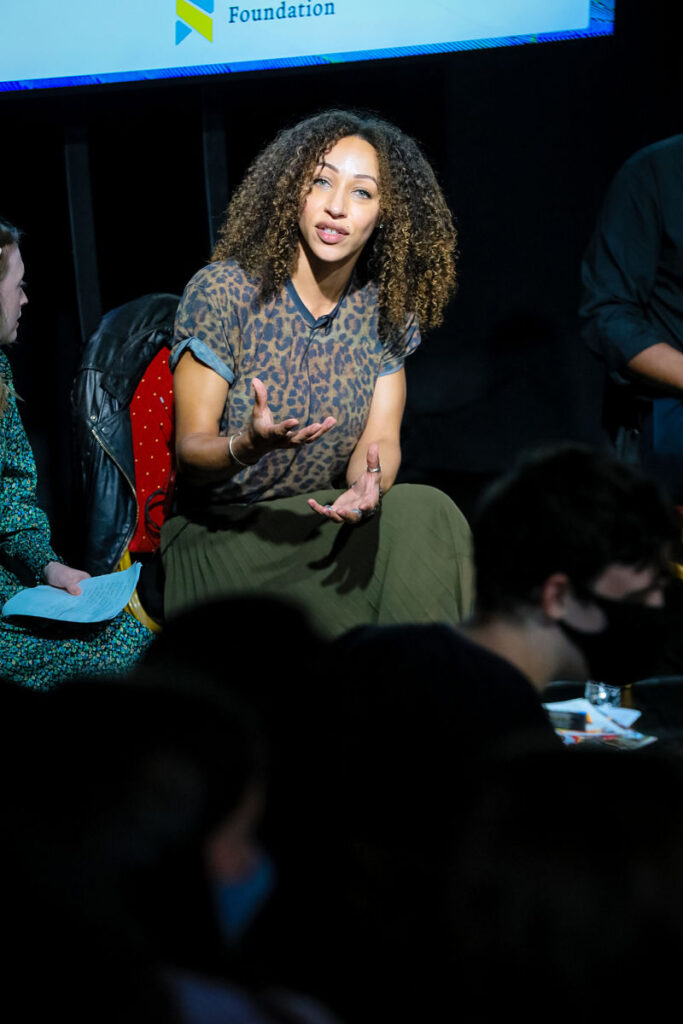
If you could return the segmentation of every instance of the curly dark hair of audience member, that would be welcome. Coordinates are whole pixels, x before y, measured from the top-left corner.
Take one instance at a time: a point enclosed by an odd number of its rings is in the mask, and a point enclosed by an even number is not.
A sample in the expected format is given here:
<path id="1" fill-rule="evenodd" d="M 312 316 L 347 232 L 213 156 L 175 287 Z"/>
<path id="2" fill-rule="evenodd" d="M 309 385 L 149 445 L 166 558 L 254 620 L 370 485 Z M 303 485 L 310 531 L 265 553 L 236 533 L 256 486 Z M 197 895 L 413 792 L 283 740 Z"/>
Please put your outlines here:
<path id="1" fill-rule="evenodd" d="M 20 245 L 21 232 L 9 222 L 0 216 L 0 282 L 4 279 L 8 271 L 10 251 L 11 247 Z M 0 420 L 5 414 L 7 407 L 8 396 L 6 383 L 0 373 Z M 0 339 L 2 338 L 4 313 L 0 304 Z"/>
<path id="2" fill-rule="evenodd" d="M 565 444 L 539 450 L 529 455 L 485 493 L 472 523 L 477 581 L 477 605 L 480 613 L 514 613 L 534 603 L 545 580 L 555 572 L 567 573 L 576 591 L 587 594 L 593 581 L 611 564 L 618 563 L 639 568 L 653 566 L 668 571 L 667 562 L 681 530 L 672 505 L 657 484 L 610 454 L 581 445 Z"/>
<path id="3" fill-rule="evenodd" d="M 263 296 L 273 295 L 295 271 L 299 236 L 298 226 L 303 200 L 312 184 L 314 170 L 325 154 L 342 138 L 359 135 L 376 149 L 379 168 L 380 224 L 359 262 L 359 272 L 377 284 L 380 315 L 379 328 L 383 339 L 403 330 L 407 317 L 414 314 L 424 329 L 441 324 L 445 305 L 455 289 L 456 229 L 435 174 L 415 141 L 391 124 L 375 116 L 341 110 L 330 110 L 309 118 L 279 133 L 254 161 L 231 202 L 213 254 L 213 260 L 234 259 L 249 273 L 260 279 Z"/>

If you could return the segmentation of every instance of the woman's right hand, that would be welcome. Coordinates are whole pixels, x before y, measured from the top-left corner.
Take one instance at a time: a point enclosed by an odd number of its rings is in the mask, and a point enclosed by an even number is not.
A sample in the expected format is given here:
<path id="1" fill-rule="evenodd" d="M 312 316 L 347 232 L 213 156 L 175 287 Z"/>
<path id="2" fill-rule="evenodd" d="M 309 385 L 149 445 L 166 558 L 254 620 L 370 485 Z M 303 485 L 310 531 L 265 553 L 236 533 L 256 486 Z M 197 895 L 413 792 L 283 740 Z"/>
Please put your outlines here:
<path id="1" fill-rule="evenodd" d="M 252 378 L 253 407 L 249 426 L 240 434 L 233 437 L 233 450 L 239 459 L 248 464 L 254 463 L 270 451 L 283 448 L 296 448 L 316 441 L 336 425 L 336 419 L 330 415 L 322 421 L 300 428 L 298 418 L 288 418 L 276 424 L 268 404 L 268 395 L 265 387 L 259 378 Z"/>
<path id="2" fill-rule="evenodd" d="M 174 371 L 174 393 L 177 463 L 179 470 L 191 483 L 200 485 L 229 479 L 241 472 L 245 466 L 255 464 L 267 453 L 278 448 L 293 448 L 316 441 L 335 425 L 336 418 L 329 416 L 324 421 L 300 428 L 296 417 L 275 423 L 269 406 L 266 388 L 257 377 L 252 380 L 253 406 L 249 420 L 238 433 L 226 436 L 219 432 L 229 394 L 229 381 L 199 361 L 190 351 L 181 356 Z"/>

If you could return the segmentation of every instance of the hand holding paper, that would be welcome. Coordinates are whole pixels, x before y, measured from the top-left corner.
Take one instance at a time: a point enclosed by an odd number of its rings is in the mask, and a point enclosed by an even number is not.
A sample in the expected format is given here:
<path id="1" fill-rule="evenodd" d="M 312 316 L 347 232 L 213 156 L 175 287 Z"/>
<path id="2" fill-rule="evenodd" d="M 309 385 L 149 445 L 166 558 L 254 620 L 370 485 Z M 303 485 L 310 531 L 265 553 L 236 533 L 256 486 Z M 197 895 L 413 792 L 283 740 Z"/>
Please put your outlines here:
<path id="1" fill-rule="evenodd" d="M 141 568 L 140 562 L 125 570 L 96 577 L 89 577 L 77 570 L 69 570 L 82 578 L 69 580 L 70 584 L 80 589 L 80 595 L 63 589 L 65 582 L 58 585 L 42 585 L 20 591 L 6 602 L 2 609 L 2 616 L 29 616 L 68 622 L 93 623 L 112 619 L 126 606 L 136 588 Z"/>

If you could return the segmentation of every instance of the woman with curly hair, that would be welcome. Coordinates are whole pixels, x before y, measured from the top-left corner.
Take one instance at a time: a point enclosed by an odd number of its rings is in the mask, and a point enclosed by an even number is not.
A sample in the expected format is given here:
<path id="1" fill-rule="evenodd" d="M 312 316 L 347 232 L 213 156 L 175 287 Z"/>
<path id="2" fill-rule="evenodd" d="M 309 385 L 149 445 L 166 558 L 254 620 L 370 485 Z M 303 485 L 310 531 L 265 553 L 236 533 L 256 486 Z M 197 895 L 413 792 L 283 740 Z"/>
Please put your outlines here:
<path id="1" fill-rule="evenodd" d="M 433 172 L 414 140 L 377 117 L 333 110 L 314 116 L 279 134 L 253 163 L 231 203 L 211 262 L 190 281 L 179 308 L 171 366 L 174 371 L 179 513 L 165 525 L 161 548 L 167 576 L 164 611 L 170 617 L 197 603 L 238 591 L 268 591 L 304 602 L 323 631 L 334 636 L 360 623 L 458 619 L 469 611 L 471 592 L 470 530 L 449 498 L 429 487 L 401 485 L 388 493 L 400 466 L 400 428 L 406 397 L 404 359 L 419 345 L 421 328 L 437 325 L 454 287 L 455 226 Z"/>
<path id="2" fill-rule="evenodd" d="M 3 349 L 16 341 L 22 311 L 27 301 L 23 280 L 24 266 L 19 246 L 21 233 L 12 225 L 0 217 L 0 607 L 16 593 L 29 584 L 44 583 L 77 596 L 81 593 L 80 584 L 90 574 L 63 564 L 52 549 L 49 521 L 37 502 L 35 461 L 18 412 L 9 361 Z M 123 612 L 111 621 L 90 625 L 57 622 L 47 623 L 37 620 L 35 628 L 4 618 L 0 619 L 0 677 L 34 688 L 45 690 L 64 680 L 82 675 L 113 675 L 128 671 L 148 647 L 153 635 L 128 613 Z"/>

